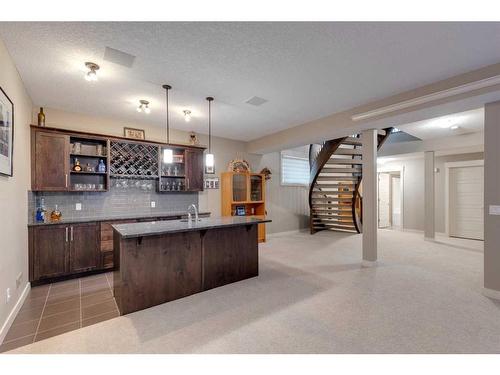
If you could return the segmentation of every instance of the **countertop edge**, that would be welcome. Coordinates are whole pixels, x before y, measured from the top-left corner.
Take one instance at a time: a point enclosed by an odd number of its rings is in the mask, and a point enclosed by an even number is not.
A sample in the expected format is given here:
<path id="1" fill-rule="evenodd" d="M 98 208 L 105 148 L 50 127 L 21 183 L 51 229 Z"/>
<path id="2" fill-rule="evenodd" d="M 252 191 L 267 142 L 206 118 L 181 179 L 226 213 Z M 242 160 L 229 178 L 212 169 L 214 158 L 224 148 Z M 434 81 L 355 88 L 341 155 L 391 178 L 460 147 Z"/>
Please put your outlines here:
<path id="1" fill-rule="evenodd" d="M 205 225 L 183 228 L 178 228 L 165 230 L 159 230 L 156 232 L 151 231 L 149 232 L 133 234 L 124 234 L 120 233 L 118 229 L 112 224 L 113 231 L 119 234 L 122 239 L 130 239 L 142 237 L 146 237 L 166 235 L 176 233 L 198 231 L 214 229 L 223 228 L 242 226 L 263 224 L 273 222 L 269 219 L 255 219 L 255 221 L 247 222 L 221 224 Z M 126 224 L 116 224 L 119 225 L 128 225 Z"/>
<path id="2" fill-rule="evenodd" d="M 127 220 L 131 220 L 135 219 L 140 220 L 162 218 L 174 218 L 178 217 L 187 216 L 186 212 L 177 212 L 173 213 L 161 213 L 152 215 L 140 216 L 136 215 L 126 216 L 113 217 L 101 218 L 78 218 L 65 220 L 58 222 L 45 222 L 43 223 L 29 222 L 26 227 L 50 226 L 53 225 L 59 225 L 78 224 L 82 223 L 103 222 L 107 222 Z M 206 211 L 198 213 L 200 216 L 205 215 L 211 215 L 211 212 Z"/>

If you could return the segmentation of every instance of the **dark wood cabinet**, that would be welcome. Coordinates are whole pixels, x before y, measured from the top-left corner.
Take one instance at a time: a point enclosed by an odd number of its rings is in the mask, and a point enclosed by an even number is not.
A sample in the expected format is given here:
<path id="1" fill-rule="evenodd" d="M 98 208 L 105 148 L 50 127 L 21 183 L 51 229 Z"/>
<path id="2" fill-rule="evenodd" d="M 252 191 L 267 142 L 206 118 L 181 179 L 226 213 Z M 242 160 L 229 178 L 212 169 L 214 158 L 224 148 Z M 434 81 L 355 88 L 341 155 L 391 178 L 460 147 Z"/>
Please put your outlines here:
<path id="1" fill-rule="evenodd" d="M 203 157 L 203 150 L 196 150 L 186 149 L 185 152 L 186 188 L 186 191 L 203 191 L 203 177 L 204 173 L 203 168 L 204 168 Z"/>
<path id="2" fill-rule="evenodd" d="M 69 189 L 69 136 L 64 134 L 40 131 L 39 130 L 32 133 L 32 190 L 37 191 L 64 191 Z"/>
<path id="3" fill-rule="evenodd" d="M 69 254 L 70 260 L 70 273 L 76 273 L 95 270 L 100 266 L 100 255 L 98 247 L 98 226 L 94 223 L 86 223 L 84 224 L 72 225 L 69 227 L 70 235 L 70 250 Z"/>
<path id="4" fill-rule="evenodd" d="M 30 242 L 33 246 L 32 257 L 29 262 L 32 263 L 32 279 L 37 280 L 45 278 L 52 278 L 65 275 L 68 271 L 69 228 L 66 226 L 42 226 L 34 228 L 32 232 L 33 237 Z"/>
<path id="5" fill-rule="evenodd" d="M 86 224 L 63 225 L 52 225 L 31 227 L 29 232 L 30 256 L 30 281 L 37 281 L 61 277 L 99 269 L 100 265 L 98 242 L 98 227 L 97 223 L 84 223 Z"/>

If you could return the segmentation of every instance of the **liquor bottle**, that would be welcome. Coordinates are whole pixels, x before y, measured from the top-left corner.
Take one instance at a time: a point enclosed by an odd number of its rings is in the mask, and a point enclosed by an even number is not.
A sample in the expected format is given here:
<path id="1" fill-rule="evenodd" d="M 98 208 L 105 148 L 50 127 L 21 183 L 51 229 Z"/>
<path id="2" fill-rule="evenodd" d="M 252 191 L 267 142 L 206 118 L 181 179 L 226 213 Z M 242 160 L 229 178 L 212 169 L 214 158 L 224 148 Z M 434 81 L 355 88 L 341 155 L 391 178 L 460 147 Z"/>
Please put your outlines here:
<path id="1" fill-rule="evenodd" d="M 38 126 L 43 127 L 45 127 L 45 115 L 41 106 L 40 108 L 40 112 L 38 114 Z"/>
<path id="2" fill-rule="evenodd" d="M 40 202 L 39 200 L 39 205 L 37 208 L 36 212 L 35 221 L 40 223 L 45 222 L 45 216 L 46 212 L 44 204 L 44 198 L 41 198 Z"/>
<path id="3" fill-rule="evenodd" d="M 82 166 L 81 168 L 80 162 L 79 160 L 75 158 L 73 169 L 73 171 L 77 172 L 81 172 L 82 170 Z"/>
<path id="4" fill-rule="evenodd" d="M 106 167 L 103 160 L 101 159 L 98 166 L 98 172 L 103 173 L 107 172 L 106 171 Z"/>
<path id="5" fill-rule="evenodd" d="M 55 205 L 55 209 L 51 212 L 50 219 L 53 222 L 58 222 L 60 221 L 62 217 L 62 213 L 58 210 L 58 205 Z"/>

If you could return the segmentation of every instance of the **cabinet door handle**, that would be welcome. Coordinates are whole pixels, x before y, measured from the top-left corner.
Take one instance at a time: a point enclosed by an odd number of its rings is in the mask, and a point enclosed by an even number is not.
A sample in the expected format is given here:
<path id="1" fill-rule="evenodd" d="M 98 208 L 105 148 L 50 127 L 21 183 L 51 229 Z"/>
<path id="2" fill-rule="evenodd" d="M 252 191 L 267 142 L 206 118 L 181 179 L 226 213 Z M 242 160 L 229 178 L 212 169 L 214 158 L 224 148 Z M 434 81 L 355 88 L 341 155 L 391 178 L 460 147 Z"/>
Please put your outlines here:
<path id="1" fill-rule="evenodd" d="M 67 189 L 68 185 L 68 174 L 65 174 L 65 186 Z"/>
<path id="2" fill-rule="evenodd" d="M 66 227 L 65 230 L 65 237 L 67 243 L 68 241 L 68 227 Z"/>
<path id="3" fill-rule="evenodd" d="M 190 178 L 186 178 L 186 189 L 189 189 L 190 188 L 189 179 Z"/>
<path id="4" fill-rule="evenodd" d="M 74 237 L 73 236 L 73 227 L 71 227 L 71 240 L 72 242 Z"/>

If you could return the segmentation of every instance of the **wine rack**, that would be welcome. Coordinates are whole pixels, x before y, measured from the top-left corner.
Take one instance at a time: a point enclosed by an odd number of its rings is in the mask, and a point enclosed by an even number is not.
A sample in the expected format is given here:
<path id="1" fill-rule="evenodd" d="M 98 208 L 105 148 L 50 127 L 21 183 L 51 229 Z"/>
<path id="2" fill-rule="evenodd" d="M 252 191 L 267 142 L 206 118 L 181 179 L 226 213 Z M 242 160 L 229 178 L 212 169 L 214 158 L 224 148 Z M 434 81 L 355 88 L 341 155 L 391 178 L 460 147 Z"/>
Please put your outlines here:
<path id="1" fill-rule="evenodd" d="M 120 142 L 112 141 L 110 144 L 110 171 L 111 177 L 128 178 L 138 178 L 145 179 L 149 178 L 153 179 L 159 177 L 158 169 L 159 147 L 154 145 L 142 144 L 138 143 Z"/>

